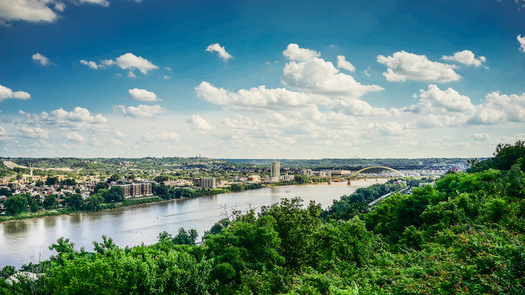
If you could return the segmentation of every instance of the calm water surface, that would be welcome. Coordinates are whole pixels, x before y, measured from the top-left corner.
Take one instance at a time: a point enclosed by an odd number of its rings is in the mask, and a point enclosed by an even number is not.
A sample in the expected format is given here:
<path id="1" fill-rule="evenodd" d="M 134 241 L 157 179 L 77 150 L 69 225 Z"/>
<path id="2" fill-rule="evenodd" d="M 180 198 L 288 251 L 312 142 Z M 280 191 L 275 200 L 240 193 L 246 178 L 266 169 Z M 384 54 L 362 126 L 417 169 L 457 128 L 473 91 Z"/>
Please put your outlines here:
<path id="1" fill-rule="evenodd" d="M 305 206 L 312 200 L 322 204 L 323 209 L 329 207 L 336 198 L 353 193 L 357 188 L 364 187 L 374 184 L 375 180 L 361 181 L 353 181 L 350 187 L 346 183 L 314 184 L 276 187 L 210 196 L 184 200 L 174 200 L 167 202 L 115 209 L 106 211 L 47 217 L 0 223 L 0 268 L 6 265 L 13 265 L 17 267 L 30 262 L 37 262 L 47 258 L 54 253 L 47 248 L 60 237 L 69 238 L 75 245 L 76 250 L 83 246 L 90 252 L 93 248 L 92 241 L 102 241 L 101 235 L 109 236 L 121 247 L 156 243 L 159 232 L 166 231 L 175 235 L 180 227 L 187 229 L 196 229 L 201 236 L 205 231 L 210 229 L 212 225 L 224 216 L 225 208 L 230 212 L 235 209 L 244 211 L 251 207 L 255 209 L 279 202 L 281 198 L 301 197 L 304 201 Z"/>

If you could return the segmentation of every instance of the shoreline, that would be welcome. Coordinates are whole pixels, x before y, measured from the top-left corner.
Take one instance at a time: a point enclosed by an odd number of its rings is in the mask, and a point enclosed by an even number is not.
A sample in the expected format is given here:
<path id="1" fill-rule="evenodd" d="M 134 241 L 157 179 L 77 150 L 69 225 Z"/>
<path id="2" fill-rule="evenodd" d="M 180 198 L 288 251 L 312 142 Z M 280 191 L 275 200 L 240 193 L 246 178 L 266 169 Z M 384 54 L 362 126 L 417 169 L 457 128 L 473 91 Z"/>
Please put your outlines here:
<path id="1" fill-rule="evenodd" d="M 0 223 L 9 222 L 19 221 L 29 219 L 58 216 L 65 215 L 72 215 L 82 213 L 88 213 L 97 212 L 108 211 L 125 207 L 133 207 L 167 202 L 177 200 L 185 200 L 199 198 L 204 196 L 198 196 L 194 198 L 183 197 L 175 199 L 163 199 L 158 196 L 153 196 L 145 198 L 132 198 L 126 199 L 122 202 L 107 205 L 115 205 L 115 207 L 109 208 L 105 208 L 101 210 L 95 211 L 71 211 L 67 208 L 53 209 L 53 211 L 43 211 L 44 214 L 37 215 L 31 216 L 25 215 L 7 219 L 5 220 L 1 220 L 0 219 Z M 286 184 L 280 183 L 276 185 L 266 185 L 260 188 L 250 189 L 251 190 L 256 190 L 266 188 L 289 186 L 317 185 L 325 184 L 328 185 L 348 185 L 344 182 L 333 182 L 330 184 L 327 182 L 311 182 L 313 183 L 291 184 Z M 129 200 L 133 201 L 154 199 L 158 198 L 162 200 L 126 205 L 121 205 L 125 200 Z M 238 193 L 238 191 L 229 191 L 225 192 L 220 193 L 222 194 L 233 193 Z M 209 195 L 203 195 L 206 196 L 217 195 L 219 194 L 211 194 Z M 59 212 L 63 210 L 64 211 L 70 211 L 68 212 Z M 5 216 L 0 216 L 1 219 Z"/>

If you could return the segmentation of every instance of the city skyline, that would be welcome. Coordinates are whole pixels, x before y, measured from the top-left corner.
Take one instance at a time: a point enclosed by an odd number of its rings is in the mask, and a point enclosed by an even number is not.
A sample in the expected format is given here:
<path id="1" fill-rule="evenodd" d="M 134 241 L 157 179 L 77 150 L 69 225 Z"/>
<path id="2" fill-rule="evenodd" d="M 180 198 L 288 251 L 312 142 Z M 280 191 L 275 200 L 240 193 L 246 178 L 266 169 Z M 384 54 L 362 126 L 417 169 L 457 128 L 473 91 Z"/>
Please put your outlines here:
<path id="1" fill-rule="evenodd" d="M 45 0 L 0 1 L 0 89 L 0 154 L 5 157 L 87 157 L 202 156 L 214 158 L 355 158 L 490 157 L 497 143 L 513 143 L 525 136 L 525 0 L 486 0 L 473 2 L 441 1 L 437 3 L 390 0 L 368 3 L 331 1 L 227 2 L 206 1 L 92 0 L 71 1 Z"/>

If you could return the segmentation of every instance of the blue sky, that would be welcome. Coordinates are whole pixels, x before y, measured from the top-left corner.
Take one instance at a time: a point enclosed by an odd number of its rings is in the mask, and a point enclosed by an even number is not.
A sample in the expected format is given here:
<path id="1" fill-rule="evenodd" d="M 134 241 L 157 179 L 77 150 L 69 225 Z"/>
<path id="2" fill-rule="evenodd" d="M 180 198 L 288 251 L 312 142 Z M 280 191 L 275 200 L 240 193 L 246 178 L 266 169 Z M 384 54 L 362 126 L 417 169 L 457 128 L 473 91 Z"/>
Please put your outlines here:
<path id="1" fill-rule="evenodd" d="M 186 156 L 200 155 L 218 158 L 478 157 L 491 155 L 496 143 L 525 139 L 525 0 L 436 1 L 247 1 L 86 0 L 0 0 L 0 155 L 7 156 L 54 157 L 59 156 L 99 157 Z"/>

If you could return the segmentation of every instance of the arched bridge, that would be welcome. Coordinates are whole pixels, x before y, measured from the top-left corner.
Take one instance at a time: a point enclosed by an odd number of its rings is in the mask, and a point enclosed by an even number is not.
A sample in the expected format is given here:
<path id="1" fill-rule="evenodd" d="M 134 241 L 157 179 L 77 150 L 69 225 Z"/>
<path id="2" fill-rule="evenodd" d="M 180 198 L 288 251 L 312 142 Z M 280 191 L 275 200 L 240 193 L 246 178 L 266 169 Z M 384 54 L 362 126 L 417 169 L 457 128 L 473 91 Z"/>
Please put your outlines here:
<path id="1" fill-rule="evenodd" d="M 348 177 L 351 178 L 355 176 L 361 172 L 362 172 L 369 169 L 378 168 L 386 169 L 397 173 L 398 174 L 403 177 L 405 177 L 406 176 L 402 173 L 392 168 L 383 166 L 370 166 L 372 167 L 367 167 L 353 173 Z"/>

